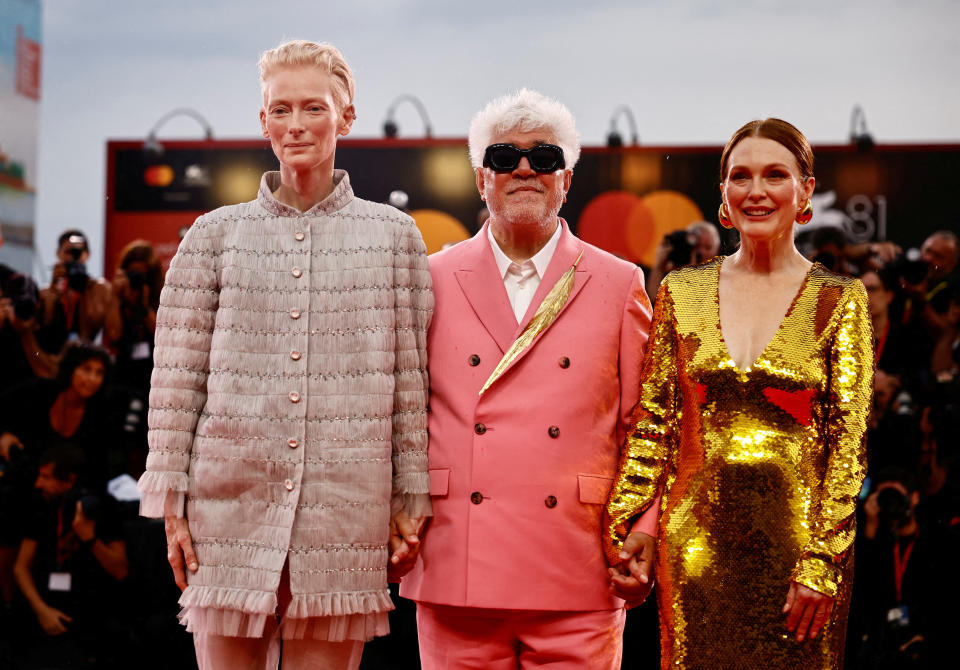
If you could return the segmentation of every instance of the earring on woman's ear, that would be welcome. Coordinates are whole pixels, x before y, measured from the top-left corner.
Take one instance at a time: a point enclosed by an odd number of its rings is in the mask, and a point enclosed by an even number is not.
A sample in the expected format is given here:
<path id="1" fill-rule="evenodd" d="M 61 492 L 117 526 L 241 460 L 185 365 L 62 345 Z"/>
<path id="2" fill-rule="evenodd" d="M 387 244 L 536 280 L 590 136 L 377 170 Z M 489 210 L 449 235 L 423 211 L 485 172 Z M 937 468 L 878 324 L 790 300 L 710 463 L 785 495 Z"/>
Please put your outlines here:
<path id="1" fill-rule="evenodd" d="M 733 224 L 730 218 L 725 202 L 722 202 L 720 206 L 718 211 L 718 215 L 719 223 L 725 228 L 733 228 Z"/>
<path id="2" fill-rule="evenodd" d="M 797 224 L 802 225 L 809 223 L 811 221 L 813 214 L 812 203 L 811 199 L 808 199 L 805 206 L 797 213 L 796 219 Z"/>

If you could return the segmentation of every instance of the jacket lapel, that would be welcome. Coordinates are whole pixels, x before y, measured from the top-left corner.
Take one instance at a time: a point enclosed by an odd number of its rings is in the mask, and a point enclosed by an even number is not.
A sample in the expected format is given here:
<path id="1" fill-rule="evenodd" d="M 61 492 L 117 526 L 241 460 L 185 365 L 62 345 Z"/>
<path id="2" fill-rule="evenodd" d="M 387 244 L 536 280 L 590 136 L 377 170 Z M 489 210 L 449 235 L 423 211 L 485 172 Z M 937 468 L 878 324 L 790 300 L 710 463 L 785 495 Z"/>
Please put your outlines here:
<path id="1" fill-rule="evenodd" d="M 557 247 L 522 322 L 512 333 L 510 344 L 522 333 L 527 324 L 532 318 L 545 297 L 566 271 L 570 269 L 583 249 L 583 243 L 570 232 L 567 223 L 561 217 L 560 222 L 563 228 Z M 555 322 L 539 334 L 526 349 L 522 350 L 500 376 L 504 376 L 535 347 L 541 337 L 553 327 L 562 316 L 567 307 L 571 304 L 591 276 L 582 259 L 574 274 L 574 282 L 569 297 L 558 313 Z"/>
<path id="2" fill-rule="evenodd" d="M 478 318 L 499 347 L 501 354 L 507 351 L 515 339 L 517 323 L 487 238 L 487 222 L 474 237 L 462 243 L 469 246 L 459 269 L 454 274 L 468 302 Z"/>
<path id="3" fill-rule="evenodd" d="M 538 288 L 521 322 L 514 333 L 514 339 L 520 334 L 534 315 L 545 297 L 566 271 L 573 265 L 583 248 L 583 243 L 571 233 L 565 220 L 561 218 L 562 232 L 556 249 Z M 574 284 L 568 299 L 558 314 L 557 319 L 579 292 L 590 276 L 590 272 L 584 268 L 582 262 L 575 270 Z"/>

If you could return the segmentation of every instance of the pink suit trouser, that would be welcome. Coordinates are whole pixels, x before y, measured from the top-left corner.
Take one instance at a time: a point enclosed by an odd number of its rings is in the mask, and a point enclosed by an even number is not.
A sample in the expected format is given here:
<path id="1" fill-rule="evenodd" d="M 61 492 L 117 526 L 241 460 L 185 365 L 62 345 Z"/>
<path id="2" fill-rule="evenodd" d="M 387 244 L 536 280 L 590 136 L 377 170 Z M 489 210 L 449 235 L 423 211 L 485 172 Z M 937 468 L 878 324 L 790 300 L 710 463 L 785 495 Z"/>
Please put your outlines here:
<path id="1" fill-rule="evenodd" d="M 422 670 L 512 670 L 548 667 L 552 670 L 619 670 L 622 656 L 622 636 L 625 619 L 625 609 L 574 612 L 555 611 L 482 609 L 448 606 L 417 602 L 417 619 Z"/>

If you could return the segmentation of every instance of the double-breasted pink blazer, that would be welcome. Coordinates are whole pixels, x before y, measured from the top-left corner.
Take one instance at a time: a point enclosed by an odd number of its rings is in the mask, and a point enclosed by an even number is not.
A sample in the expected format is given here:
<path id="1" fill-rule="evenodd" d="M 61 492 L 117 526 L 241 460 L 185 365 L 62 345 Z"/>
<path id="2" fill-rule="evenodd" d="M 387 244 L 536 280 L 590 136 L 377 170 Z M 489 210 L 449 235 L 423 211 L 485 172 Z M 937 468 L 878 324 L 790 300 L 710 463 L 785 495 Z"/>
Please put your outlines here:
<path id="1" fill-rule="evenodd" d="M 602 512 L 617 466 L 631 411 L 638 398 L 638 379 L 652 313 L 640 269 L 576 238 L 561 219 L 563 228 L 557 248 L 522 323 L 517 324 L 484 227 L 476 236 L 430 257 L 436 309 L 428 333 L 428 363 L 430 374 L 429 451 L 430 490 L 434 514 L 424 538 L 420 562 L 401 584 L 401 594 L 416 601 L 465 607 L 577 611 L 620 608 L 623 602 L 609 594 L 607 566 L 601 546 Z M 477 393 L 544 298 L 582 251 L 570 297 L 556 319 L 481 397 Z"/>

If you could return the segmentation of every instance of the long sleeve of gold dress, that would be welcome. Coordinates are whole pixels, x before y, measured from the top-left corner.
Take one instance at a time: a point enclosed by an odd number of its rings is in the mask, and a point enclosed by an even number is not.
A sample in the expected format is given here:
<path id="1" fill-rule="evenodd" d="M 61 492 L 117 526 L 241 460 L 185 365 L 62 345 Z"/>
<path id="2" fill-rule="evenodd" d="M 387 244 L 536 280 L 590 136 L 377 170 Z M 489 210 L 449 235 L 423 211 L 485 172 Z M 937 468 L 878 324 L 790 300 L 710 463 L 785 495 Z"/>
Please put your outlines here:
<path id="1" fill-rule="evenodd" d="M 661 626 L 662 668 L 728 670 L 747 668 L 780 669 L 831 669 L 841 667 L 852 573 L 856 502 L 865 469 L 863 442 L 872 393 L 873 361 L 871 323 L 863 284 L 813 265 L 775 335 L 753 365 L 739 370 L 727 352 L 720 327 L 718 299 L 719 260 L 670 273 L 659 290 L 648 353 L 643 366 L 641 398 L 635 410 L 635 427 L 623 451 L 620 468 L 607 508 L 608 533 L 604 543 L 611 558 L 617 554 L 633 519 L 650 505 L 662 487 L 656 577 Z M 798 643 L 787 631 L 782 610 L 791 580 L 837 599 L 829 622 L 817 638 Z"/>

